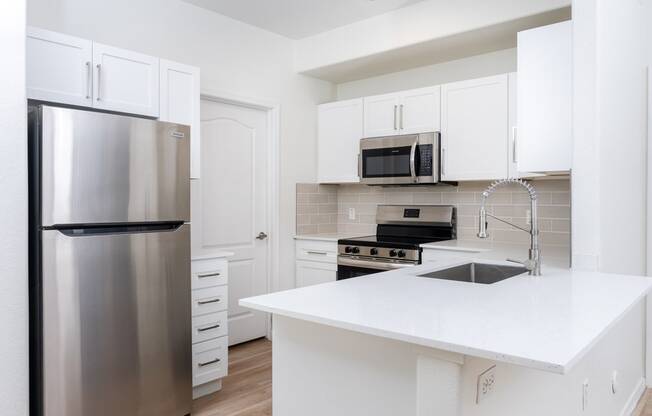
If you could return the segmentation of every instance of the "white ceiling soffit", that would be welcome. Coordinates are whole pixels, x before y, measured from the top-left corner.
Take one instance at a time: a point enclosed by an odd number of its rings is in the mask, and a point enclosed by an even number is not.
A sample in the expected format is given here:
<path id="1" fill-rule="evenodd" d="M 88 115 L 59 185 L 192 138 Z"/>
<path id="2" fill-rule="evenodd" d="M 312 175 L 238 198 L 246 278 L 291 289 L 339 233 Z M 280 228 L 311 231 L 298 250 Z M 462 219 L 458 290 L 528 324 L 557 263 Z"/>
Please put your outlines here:
<path id="1" fill-rule="evenodd" d="M 555 23 L 571 19 L 571 7 L 560 9 L 450 36 L 436 39 L 372 55 L 346 61 L 301 72 L 301 73 L 338 84 L 423 66 L 430 65 L 515 47 L 517 42 L 517 32 L 528 29 Z"/>
<path id="2" fill-rule="evenodd" d="M 294 39 L 299 39 L 382 14 L 417 3 L 424 0 L 182 0 L 184 1 L 266 30 Z"/>

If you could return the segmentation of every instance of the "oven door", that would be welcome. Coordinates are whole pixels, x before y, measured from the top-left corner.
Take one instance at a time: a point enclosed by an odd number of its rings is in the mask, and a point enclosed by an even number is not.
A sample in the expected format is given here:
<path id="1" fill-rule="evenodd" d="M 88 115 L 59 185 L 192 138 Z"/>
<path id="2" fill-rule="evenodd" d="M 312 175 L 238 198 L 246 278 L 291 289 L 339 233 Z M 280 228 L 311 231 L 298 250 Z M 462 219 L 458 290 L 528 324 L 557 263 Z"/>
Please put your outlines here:
<path id="1" fill-rule="evenodd" d="M 337 280 L 341 280 L 363 276 L 402 268 L 415 266 L 417 264 L 412 262 L 398 263 L 368 260 L 347 256 L 338 256 Z"/>
<path id="2" fill-rule="evenodd" d="M 422 134 L 361 139 L 360 146 L 359 172 L 362 183 L 371 185 L 435 183 L 439 180 L 439 133 L 426 133 Z"/>

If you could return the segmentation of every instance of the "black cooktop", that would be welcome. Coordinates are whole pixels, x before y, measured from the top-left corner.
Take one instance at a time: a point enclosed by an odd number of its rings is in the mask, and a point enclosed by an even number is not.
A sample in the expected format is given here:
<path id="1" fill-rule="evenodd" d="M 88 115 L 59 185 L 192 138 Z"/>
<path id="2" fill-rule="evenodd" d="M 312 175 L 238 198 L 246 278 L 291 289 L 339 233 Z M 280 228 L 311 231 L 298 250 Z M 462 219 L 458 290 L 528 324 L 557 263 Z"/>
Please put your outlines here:
<path id="1" fill-rule="evenodd" d="M 361 246 L 368 246 L 392 248 L 417 249 L 420 244 L 449 240 L 451 237 L 435 237 L 431 236 L 427 237 L 411 236 L 378 235 L 372 235 L 370 236 L 365 236 L 338 240 L 338 244 L 342 245 Z"/>

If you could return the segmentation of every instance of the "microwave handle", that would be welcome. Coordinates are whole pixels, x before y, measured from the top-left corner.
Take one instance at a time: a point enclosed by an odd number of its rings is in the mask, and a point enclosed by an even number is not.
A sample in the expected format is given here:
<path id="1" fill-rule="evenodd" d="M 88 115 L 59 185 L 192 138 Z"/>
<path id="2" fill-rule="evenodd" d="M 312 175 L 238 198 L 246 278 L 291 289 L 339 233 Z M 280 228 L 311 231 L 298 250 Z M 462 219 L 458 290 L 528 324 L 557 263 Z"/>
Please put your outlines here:
<path id="1" fill-rule="evenodd" d="M 416 151 L 419 140 L 419 136 L 417 135 L 411 147 L 410 156 L 410 172 L 413 182 L 417 183 L 416 168 Z"/>

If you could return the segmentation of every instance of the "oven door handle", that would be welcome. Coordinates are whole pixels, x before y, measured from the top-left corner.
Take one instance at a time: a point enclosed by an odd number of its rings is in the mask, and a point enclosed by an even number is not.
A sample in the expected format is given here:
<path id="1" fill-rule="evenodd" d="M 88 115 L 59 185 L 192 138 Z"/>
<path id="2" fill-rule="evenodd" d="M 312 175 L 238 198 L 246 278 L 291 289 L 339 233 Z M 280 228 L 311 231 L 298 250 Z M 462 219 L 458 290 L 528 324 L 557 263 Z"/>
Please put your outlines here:
<path id="1" fill-rule="evenodd" d="M 413 182 L 417 183 L 416 166 L 416 154 L 417 146 L 419 142 L 419 137 L 417 134 L 414 141 L 411 146 L 410 155 L 410 172 Z"/>
<path id="2" fill-rule="evenodd" d="M 346 257 L 338 257 L 337 265 L 355 267 L 359 267 L 371 269 L 386 270 L 394 270 L 409 267 L 415 266 L 417 264 L 411 263 L 392 263 L 377 261 L 373 261 L 357 259 L 353 259 Z"/>

